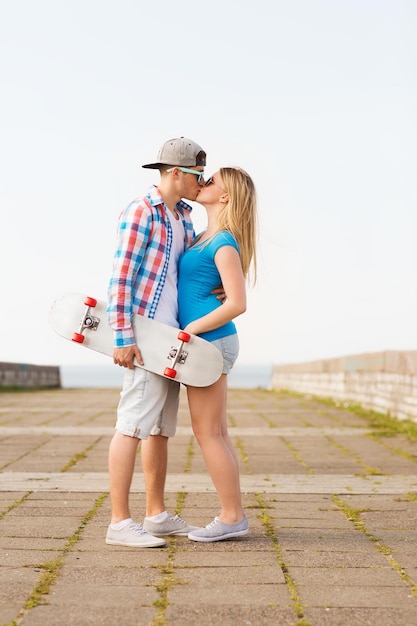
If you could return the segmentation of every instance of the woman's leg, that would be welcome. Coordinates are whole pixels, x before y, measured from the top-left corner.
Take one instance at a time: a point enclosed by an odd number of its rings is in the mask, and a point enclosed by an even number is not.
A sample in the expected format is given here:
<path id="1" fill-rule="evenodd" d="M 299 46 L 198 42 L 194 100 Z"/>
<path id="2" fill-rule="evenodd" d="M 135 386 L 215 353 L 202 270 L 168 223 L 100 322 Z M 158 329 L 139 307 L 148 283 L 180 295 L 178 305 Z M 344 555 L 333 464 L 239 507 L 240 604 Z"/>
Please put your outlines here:
<path id="1" fill-rule="evenodd" d="M 227 375 L 222 375 L 218 381 L 209 387 L 200 388 L 192 387 L 187 387 L 188 400 L 191 416 L 193 431 L 200 446 L 207 467 L 221 503 L 221 512 L 219 516 L 222 522 L 229 524 L 234 524 L 242 520 L 244 516 L 241 499 L 238 458 L 230 438 L 227 432 L 227 415 L 226 411 L 227 393 Z"/>

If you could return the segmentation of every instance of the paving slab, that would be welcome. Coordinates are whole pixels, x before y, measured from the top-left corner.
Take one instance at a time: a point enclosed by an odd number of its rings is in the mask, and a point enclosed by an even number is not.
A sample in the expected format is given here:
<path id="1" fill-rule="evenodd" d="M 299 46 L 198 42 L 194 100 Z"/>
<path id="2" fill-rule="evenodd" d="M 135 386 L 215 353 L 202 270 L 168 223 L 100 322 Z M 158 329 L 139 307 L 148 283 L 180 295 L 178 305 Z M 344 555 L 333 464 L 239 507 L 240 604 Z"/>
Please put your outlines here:
<path id="1" fill-rule="evenodd" d="M 306 586 L 300 585 L 297 589 L 307 605 L 319 607 L 322 606 L 343 608 L 348 607 L 352 608 L 356 607 L 375 608 L 379 608 L 383 607 L 392 608 L 414 607 L 415 603 L 415 597 L 408 590 L 403 587 L 389 586 L 384 587 L 378 586 L 365 586 L 361 585 L 349 586 L 340 586 L 336 585 L 328 586 L 310 584 Z"/>
<path id="2" fill-rule="evenodd" d="M 322 608 L 308 607 L 305 612 L 305 618 L 308 623 L 320 626 L 377 626 L 381 625 L 388 626 L 414 626 L 415 622 L 415 613 L 413 608 L 405 608 L 401 607 L 391 608 L 381 608 L 377 607 L 367 608 L 347 608 L 339 607 L 335 608 L 323 607 Z"/>
<path id="3" fill-rule="evenodd" d="M 370 575 L 370 567 L 347 567 L 347 566 L 319 568 L 297 567 L 292 570 L 293 579 L 297 585 L 309 586 L 338 587 L 342 586 L 351 587 L 357 586 L 364 587 L 396 587 L 403 588 L 403 584 L 398 573 L 387 564 L 385 567 L 373 567 Z"/>
<path id="4" fill-rule="evenodd" d="M 340 408 L 326 406 L 311 398 L 296 397 L 265 390 L 230 390 L 228 411 L 231 435 L 239 451 L 243 500 L 250 524 L 250 534 L 236 540 L 204 544 L 189 541 L 186 537 L 168 538 L 167 548 L 137 549 L 106 545 L 104 541 L 110 514 L 108 490 L 107 451 L 112 436 L 119 390 L 76 389 L 0 394 L 0 626 L 102 625 L 141 626 L 287 626 L 406 625 L 417 624 L 417 473 L 415 445 L 401 435 L 385 439 L 369 438 L 374 431 L 371 423 Z M 177 436 L 170 442 L 169 472 L 166 485 L 166 506 L 195 525 L 205 525 L 218 513 L 218 501 L 190 426 L 185 394 L 182 389 Z M 142 521 L 144 506 L 144 484 L 139 454 L 130 500 L 137 519 Z"/>
<path id="5" fill-rule="evenodd" d="M 167 609 L 166 613 L 167 623 L 171 626 L 196 626 L 202 624 L 206 626 L 295 626 L 296 620 L 293 610 L 275 606 L 258 606 L 254 607 L 245 605 L 216 605 L 199 603 L 198 606 L 192 607 L 180 605 L 170 605 Z"/>

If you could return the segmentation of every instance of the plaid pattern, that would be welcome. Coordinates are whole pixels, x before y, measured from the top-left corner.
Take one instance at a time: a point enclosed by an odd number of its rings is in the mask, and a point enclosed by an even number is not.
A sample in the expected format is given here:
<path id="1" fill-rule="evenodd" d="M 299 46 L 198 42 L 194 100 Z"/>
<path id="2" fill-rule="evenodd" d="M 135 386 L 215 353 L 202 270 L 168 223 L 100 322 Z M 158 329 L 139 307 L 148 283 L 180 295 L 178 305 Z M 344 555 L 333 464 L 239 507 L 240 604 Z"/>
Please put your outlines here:
<path id="1" fill-rule="evenodd" d="M 144 198 L 134 200 L 122 213 L 119 219 L 117 244 L 108 292 L 108 318 L 110 326 L 115 332 L 115 347 L 123 347 L 136 343 L 131 322 L 132 316 L 135 312 L 153 319 L 165 283 L 172 242 L 172 230 L 165 206 L 157 187 L 153 186 Z M 190 213 L 191 207 L 181 200 L 176 207 L 182 217 L 185 235 L 184 248 L 189 245 L 194 235 Z"/>

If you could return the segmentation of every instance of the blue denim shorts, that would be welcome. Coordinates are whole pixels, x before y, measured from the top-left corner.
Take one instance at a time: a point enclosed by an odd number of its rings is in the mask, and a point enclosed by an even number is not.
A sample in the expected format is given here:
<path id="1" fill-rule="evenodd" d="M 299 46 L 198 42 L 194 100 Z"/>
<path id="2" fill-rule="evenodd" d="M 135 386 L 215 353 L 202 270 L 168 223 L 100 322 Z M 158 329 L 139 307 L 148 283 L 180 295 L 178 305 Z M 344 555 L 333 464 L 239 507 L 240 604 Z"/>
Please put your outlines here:
<path id="1" fill-rule="evenodd" d="M 239 352 L 239 340 L 237 334 L 232 334 L 220 339 L 215 340 L 211 342 L 214 345 L 219 349 L 222 354 L 224 363 L 223 368 L 223 374 L 228 374 L 232 368 L 238 356 Z"/>

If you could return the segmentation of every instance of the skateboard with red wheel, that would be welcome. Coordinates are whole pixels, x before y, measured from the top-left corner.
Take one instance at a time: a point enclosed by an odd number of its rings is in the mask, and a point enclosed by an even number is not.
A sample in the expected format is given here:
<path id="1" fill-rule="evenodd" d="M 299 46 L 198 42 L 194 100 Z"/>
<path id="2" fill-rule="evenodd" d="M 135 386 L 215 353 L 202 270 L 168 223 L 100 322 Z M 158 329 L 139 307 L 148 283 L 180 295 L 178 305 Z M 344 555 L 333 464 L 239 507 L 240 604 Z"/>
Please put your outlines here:
<path id="1" fill-rule="evenodd" d="M 223 367 L 223 359 L 219 350 L 209 342 L 196 336 L 146 317 L 134 314 L 133 325 L 136 341 L 141 351 L 144 365 L 139 367 L 190 386 L 202 387 L 211 385 L 220 378 Z M 66 293 L 54 300 L 49 313 L 49 321 L 52 328 L 57 334 L 75 343 L 112 357 L 114 346 L 114 334 L 107 321 L 107 305 L 104 301 L 78 293 Z"/>

